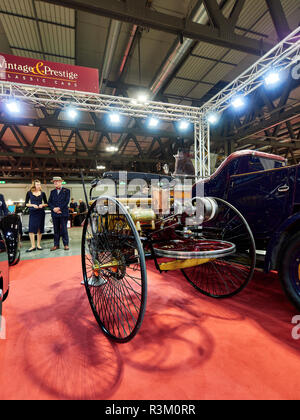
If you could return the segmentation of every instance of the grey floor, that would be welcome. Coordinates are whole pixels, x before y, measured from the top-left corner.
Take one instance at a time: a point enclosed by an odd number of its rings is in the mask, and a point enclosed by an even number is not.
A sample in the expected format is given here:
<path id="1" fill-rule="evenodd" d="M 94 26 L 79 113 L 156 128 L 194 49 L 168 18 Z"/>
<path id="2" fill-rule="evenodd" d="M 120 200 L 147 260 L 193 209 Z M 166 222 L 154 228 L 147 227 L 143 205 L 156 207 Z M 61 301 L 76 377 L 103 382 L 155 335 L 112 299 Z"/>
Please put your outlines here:
<path id="1" fill-rule="evenodd" d="M 43 250 L 40 251 L 38 250 L 28 253 L 25 251 L 31 247 L 29 237 L 22 237 L 21 260 L 35 259 L 42 258 L 58 257 L 62 256 L 79 255 L 81 254 L 81 243 L 82 227 L 74 227 L 68 230 L 69 236 L 69 243 L 70 251 L 64 251 L 62 241 L 59 250 L 54 251 L 50 252 L 50 249 L 53 245 L 53 236 L 44 236 L 41 243 Z"/>

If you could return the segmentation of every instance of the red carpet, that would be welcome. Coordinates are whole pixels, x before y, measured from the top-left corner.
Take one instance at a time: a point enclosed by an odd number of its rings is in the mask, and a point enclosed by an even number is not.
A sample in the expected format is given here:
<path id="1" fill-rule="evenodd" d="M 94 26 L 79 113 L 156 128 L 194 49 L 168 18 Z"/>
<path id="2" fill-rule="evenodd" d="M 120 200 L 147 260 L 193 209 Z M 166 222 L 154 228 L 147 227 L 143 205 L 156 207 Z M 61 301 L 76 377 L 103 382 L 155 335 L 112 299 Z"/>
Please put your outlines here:
<path id="1" fill-rule="evenodd" d="M 200 296 L 178 271 L 161 275 L 148 263 L 148 304 L 143 327 L 132 342 L 120 345 L 112 344 L 100 331 L 91 312 L 84 287 L 80 285 L 81 277 L 80 256 L 23 261 L 11 270 L 11 294 L 3 307 L 7 325 L 7 340 L 0 340 L 0 399 L 217 399 L 299 399 L 300 356 L 300 341 L 293 340 L 291 336 L 292 326 L 291 319 L 297 312 L 286 300 L 275 275 L 265 276 L 258 273 L 248 288 L 237 297 L 224 301 L 217 301 Z"/>

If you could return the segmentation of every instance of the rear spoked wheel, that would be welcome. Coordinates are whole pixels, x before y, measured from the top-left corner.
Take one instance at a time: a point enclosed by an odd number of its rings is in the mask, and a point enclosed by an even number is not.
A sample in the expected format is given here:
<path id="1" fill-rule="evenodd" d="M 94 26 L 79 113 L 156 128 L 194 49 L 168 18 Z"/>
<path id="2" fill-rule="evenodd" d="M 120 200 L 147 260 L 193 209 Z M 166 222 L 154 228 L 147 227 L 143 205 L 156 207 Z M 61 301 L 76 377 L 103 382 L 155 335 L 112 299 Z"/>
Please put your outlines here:
<path id="1" fill-rule="evenodd" d="M 82 238 L 82 265 L 84 282 L 87 294 L 92 310 L 97 321 L 104 333 L 112 339 L 118 342 L 126 342 L 133 338 L 141 326 L 145 312 L 147 291 L 147 284 L 145 260 L 142 244 L 132 219 L 126 209 L 118 200 L 111 197 L 100 197 L 91 206 L 84 224 Z"/>
<path id="2" fill-rule="evenodd" d="M 181 270 L 185 277 L 198 291 L 207 296 L 215 298 L 228 298 L 242 291 L 247 285 L 253 276 L 256 260 L 256 252 L 254 239 L 248 223 L 237 209 L 226 201 L 218 198 L 214 198 L 218 209 L 215 215 L 211 220 L 203 222 L 202 226 L 196 229 L 195 235 L 199 241 L 210 241 L 217 244 L 221 240 L 235 245 L 235 250 L 227 255 L 219 256 L 215 252 L 215 256 L 211 256 L 208 261 L 196 266 Z"/>

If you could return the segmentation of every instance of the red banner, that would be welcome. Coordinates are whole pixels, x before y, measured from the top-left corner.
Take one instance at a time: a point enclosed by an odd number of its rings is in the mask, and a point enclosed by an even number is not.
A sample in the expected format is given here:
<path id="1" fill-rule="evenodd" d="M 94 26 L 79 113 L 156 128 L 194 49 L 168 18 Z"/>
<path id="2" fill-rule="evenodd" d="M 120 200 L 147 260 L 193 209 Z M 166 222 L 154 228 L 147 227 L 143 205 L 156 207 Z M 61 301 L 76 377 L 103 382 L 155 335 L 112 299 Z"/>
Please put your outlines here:
<path id="1" fill-rule="evenodd" d="M 10 82 L 21 83 L 40 86 L 88 92 L 99 93 L 99 75 L 97 69 L 45 61 L 5 54 L 0 54 L 0 80 L 4 80 Z"/>

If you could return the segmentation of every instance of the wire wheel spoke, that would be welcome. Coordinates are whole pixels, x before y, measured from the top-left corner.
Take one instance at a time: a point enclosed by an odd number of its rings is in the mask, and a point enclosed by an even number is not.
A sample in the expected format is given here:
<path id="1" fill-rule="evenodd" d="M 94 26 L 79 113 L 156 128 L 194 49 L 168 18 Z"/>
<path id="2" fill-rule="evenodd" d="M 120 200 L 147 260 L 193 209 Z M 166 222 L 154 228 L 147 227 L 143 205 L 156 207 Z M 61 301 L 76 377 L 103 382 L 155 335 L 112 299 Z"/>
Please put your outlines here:
<path id="1" fill-rule="evenodd" d="M 82 264 L 84 281 L 89 301 L 96 320 L 106 335 L 119 342 L 125 342 L 133 338 L 140 327 L 143 319 L 146 303 L 146 273 L 145 260 L 142 245 L 134 224 L 130 216 L 122 204 L 112 197 L 101 197 L 92 204 L 84 224 L 82 240 Z"/>
<path id="2" fill-rule="evenodd" d="M 255 266 L 255 245 L 252 233 L 246 221 L 240 213 L 233 206 L 221 199 L 215 198 L 218 205 L 218 212 L 216 216 L 213 220 L 203 223 L 202 230 L 202 238 L 206 240 L 218 240 L 232 242 L 235 246 L 235 252 L 227 256 L 212 258 L 204 264 L 182 270 L 185 277 L 198 291 L 208 296 L 216 298 L 225 298 L 233 296 L 243 290 L 252 278 Z"/>

